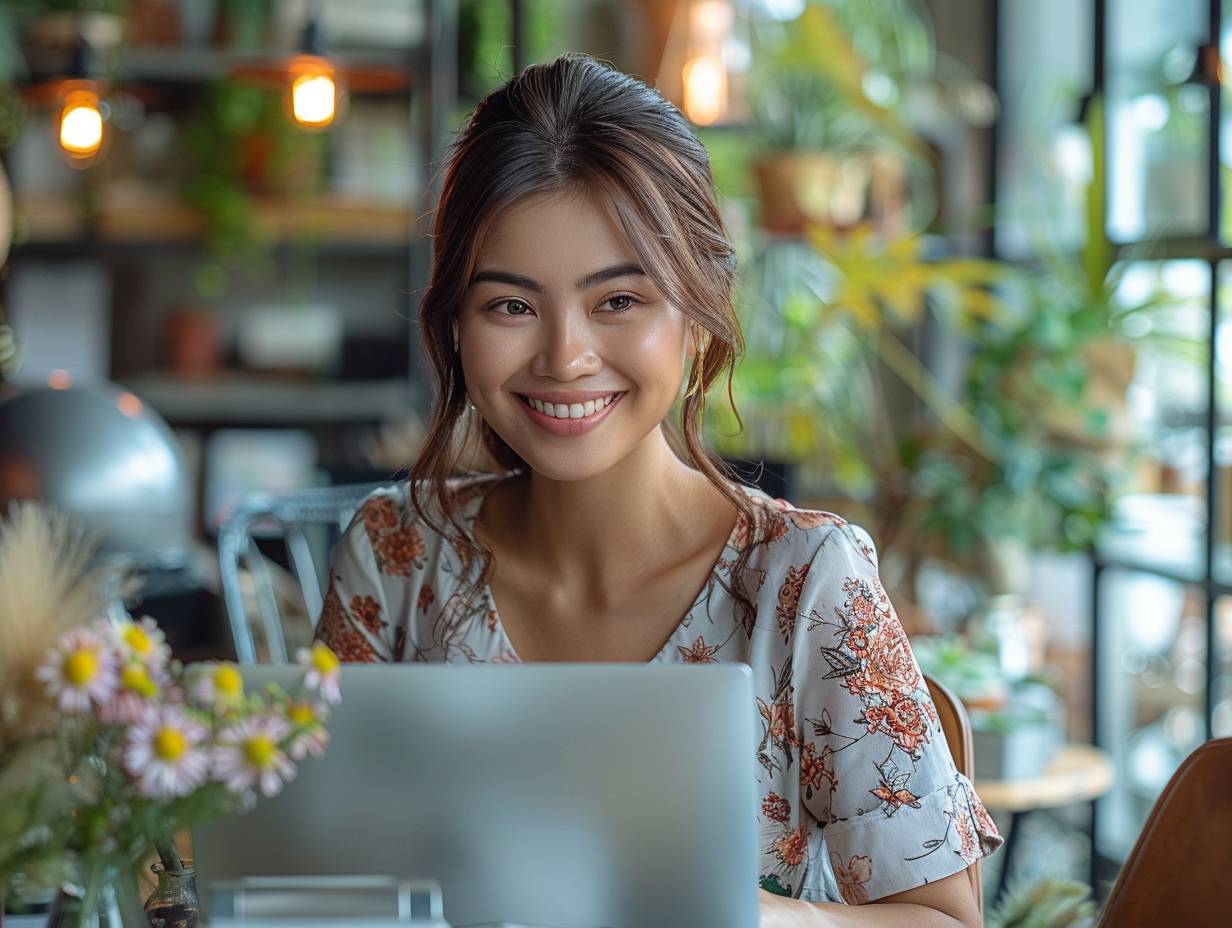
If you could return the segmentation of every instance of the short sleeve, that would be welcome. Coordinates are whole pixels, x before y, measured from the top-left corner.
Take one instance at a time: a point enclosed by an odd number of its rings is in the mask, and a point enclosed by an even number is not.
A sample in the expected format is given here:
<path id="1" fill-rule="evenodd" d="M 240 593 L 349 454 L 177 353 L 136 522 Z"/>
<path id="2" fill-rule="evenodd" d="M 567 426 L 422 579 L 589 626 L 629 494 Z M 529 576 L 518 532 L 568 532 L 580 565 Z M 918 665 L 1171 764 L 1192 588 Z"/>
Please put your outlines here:
<path id="1" fill-rule="evenodd" d="M 398 621 L 405 595 L 405 578 L 414 559 L 416 539 L 422 551 L 422 541 L 413 525 L 406 525 L 400 501 L 391 491 L 379 491 L 366 498 L 334 549 L 330 566 L 328 587 L 314 637 L 331 648 L 343 662 L 367 663 L 402 659 L 401 651 L 405 648 L 405 625 Z"/>
<path id="2" fill-rule="evenodd" d="M 947 877 L 996 850 L 1004 842 L 969 780 L 956 769 L 933 703 L 901 623 L 880 582 L 875 547 L 864 529 L 846 522 L 826 530 L 801 588 L 795 650 L 796 707 L 802 739 L 799 767 L 802 818 L 813 818 L 823 830 L 826 861 L 840 895 L 849 905 L 867 902 Z"/>

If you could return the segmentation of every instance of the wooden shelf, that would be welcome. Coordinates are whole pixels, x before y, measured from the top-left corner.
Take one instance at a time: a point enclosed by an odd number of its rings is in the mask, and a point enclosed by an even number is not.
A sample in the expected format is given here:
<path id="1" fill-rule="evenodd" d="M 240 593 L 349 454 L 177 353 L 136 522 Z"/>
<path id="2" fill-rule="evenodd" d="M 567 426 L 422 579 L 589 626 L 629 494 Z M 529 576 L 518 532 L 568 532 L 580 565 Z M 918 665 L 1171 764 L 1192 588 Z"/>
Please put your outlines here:
<path id="1" fill-rule="evenodd" d="M 295 381 L 234 372 L 222 372 L 211 379 L 189 380 L 166 374 L 151 374 L 123 379 L 123 384 L 176 427 L 211 427 L 224 424 L 240 427 L 296 427 L 396 420 L 413 407 L 412 390 L 407 380 L 401 378 L 370 381 Z"/>
<path id="2" fill-rule="evenodd" d="M 203 83 L 252 70 L 274 69 L 293 55 L 286 53 L 171 46 L 167 47 L 131 47 L 121 57 L 117 78 L 122 82 L 145 84 L 170 83 Z M 328 58 L 345 76 L 350 72 L 356 76 L 347 82 L 352 93 L 404 93 L 409 87 L 412 76 L 409 60 L 413 50 L 393 50 L 367 51 L 362 54 L 347 52 L 328 52 Z"/>
<path id="3" fill-rule="evenodd" d="M 171 195 L 118 185 L 104 194 L 97 217 L 86 218 L 76 200 L 61 196 L 21 196 L 15 203 L 15 245 L 17 254 L 50 248 L 70 252 L 75 245 L 194 245 L 203 242 L 204 222 L 196 211 Z M 354 247 L 371 246 L 380 250 L 405 249 L 423 230 L 414 228 L 415 218 L 409 205 L 392 207 L 367 201 L 335 197 L 308 201 L 262 200 L 255 204 L 255 223 L 259 236 L 274 243 Z"/>

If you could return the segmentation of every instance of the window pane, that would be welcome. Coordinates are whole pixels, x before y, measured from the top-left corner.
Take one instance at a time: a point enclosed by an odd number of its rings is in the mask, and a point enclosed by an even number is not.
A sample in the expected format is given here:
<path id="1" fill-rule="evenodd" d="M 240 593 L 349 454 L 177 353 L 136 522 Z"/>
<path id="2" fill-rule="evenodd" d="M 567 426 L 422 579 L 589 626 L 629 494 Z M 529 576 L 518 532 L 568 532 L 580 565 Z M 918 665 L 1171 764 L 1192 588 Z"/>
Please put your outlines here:
<path id="1" fill-rule="evenodd" d="M 1215 452 L 1216 468 L 1216 502 L 1214 578 L 1225 583 L 1232 581 L 1232 320 L 1228 315 L 1232 308 L 1232 263 L 1225 262 L 1220 265 L 1219 284 L 1220 321 L 1215 342 L 1218 422 Z"/>
<path id="2" fill-rule="evenodd" d="M 1209 120 L 1207 88 L 1187 80 L 1193 72 L 1197 47 L 1206 40 L 1207 0 L 1111 0 L 1108 5 L 1107 66 L 1109 181 L 1108 223 L 1111 236 L 1118 240 L 1137 240 L 1165 235 L 1198 234 L 1207 229 L 1206 155 Z"/>
<path id="3" fill-rule="evenodd" d="M 1112 754 L 1117 774 L 1114 789 L 1101 804 L 1098 840 L 1100 852 L 1116 859 L 1125 859 L 1161 790 L 1183 759 L 1202 742 L 1205 671 L 1205 599 L 1201 589 L 1136 571 L 1109 569 L 1101 576 L 1101 660 L 1099 716 L 1105 746 Z"/>
<path id="4" fill-rule="evenodd" d="M 1215 618 L 1217 634 L 1216 639 L 1219 661 L 1219 670 L 1216 675 L 1214 691 L 1215 695 L 1212 722 L 1212 733 L 1214 738 L 1232 737 L 1232 596 L 1222 596 L 1216 601 Z"/>
<path id="5" fill-rule="evenodd" d="M 1062 247 L 1078 247 L 1085 237 L 1082 190 L 1090 175 L 1090 155 L 1076 121 L 1080 99 L 1092 88 L 1092 0 L 1004 0 L 1000 6 L 999 47 L 1002 114 L 998 125 L 997 204 L 996 231 L 999 251 L 1006 257 L 1023 257 L 1032 253 L 1031 242 L 1042 234 Z"/>
<path id="6" fill-rule="evenodd" d="M 1200 261 L 1139 262 L 1125 270 L 1118 293 L 1123 306 L 1145 305 L 1154 297 L 1164 300 L 1161 305 L 1134 312 L 1131 325 L 1138 347 L 1133 379 L 1126 397 L 1136 435 L 1144 446 L 1144 452 L 1134 471 L 1134 491 L 1118 501 L 1115 520 L 1101 536 L 1099 548 L 1107 557 L 1166 569 L 1196 581 L 1204 574 L 1207 375 L 1210 315 L 1210 266 Z"/>

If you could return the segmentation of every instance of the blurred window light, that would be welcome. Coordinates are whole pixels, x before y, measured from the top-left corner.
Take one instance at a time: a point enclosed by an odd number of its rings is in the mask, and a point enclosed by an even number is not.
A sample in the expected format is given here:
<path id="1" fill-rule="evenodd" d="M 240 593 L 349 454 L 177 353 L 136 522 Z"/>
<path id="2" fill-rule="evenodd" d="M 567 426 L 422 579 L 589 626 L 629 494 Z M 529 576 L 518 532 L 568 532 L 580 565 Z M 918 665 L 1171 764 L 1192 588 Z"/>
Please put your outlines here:
<path id="1" fill-rule="evenodd" d="M 782 21 L 794 20 L 803 13 L 806 5 L 806 0 L 756 0 L 756 5 L 772 18 Z"/>
<path id="2" fill-rule="evenodd" d="M 1136 122 L 1140 127 L 1152 132 L 1162 129 L 1168 121 L 1169 111 L 1168 105 L 1164 98 L 1157 94 L 1149 94 L 1138 97 L 1133 103 L 1133 115 Z"/>

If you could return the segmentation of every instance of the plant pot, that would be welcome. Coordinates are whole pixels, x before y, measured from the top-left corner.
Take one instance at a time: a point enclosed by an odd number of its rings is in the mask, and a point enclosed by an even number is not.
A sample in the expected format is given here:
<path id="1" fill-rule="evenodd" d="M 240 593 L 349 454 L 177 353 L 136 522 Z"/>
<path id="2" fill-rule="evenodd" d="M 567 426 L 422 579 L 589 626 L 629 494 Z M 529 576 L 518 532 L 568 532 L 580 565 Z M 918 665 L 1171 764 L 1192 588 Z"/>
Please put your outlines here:
<path id="1" fill-rule="evenodd" d="M 170 369 L 177 375 L 190 378 L 210 376 L 217 372 L 221 364 L 222 347 L 219 322 L 215 314 L 209 311 L 194 309 L 184 309 L 176 312 L 167 320 L 165 331 L 165 353 Z"/>
<path id="2" fill-rule="evenodd" d="M 977 780 L 1022 780 L 1039 776 L 1052 759 L 1060 745 L 1061 739 L 1059 730 L 1051 722 L 1034 722 L 1022 724 L 1007 732 L 973 729 L 972 739 L 975 762 L 974 775 Z"/>
<path id="3" fill-rule="evenodd" d="M 866 219 L 881 227 L 896 223 L 902 218 L 908 202 L 905 164 L 900 156 L 888 151 L 841 154 L 821 151 L 782 151 L 773 153 L 756 162 L 753 167 L 760 203 L 760 225 L 771 233 L 800 237 L 810 224 L 823 224 L 838 228 L 848 228 Z"/>
<path id="4" fill-rule="evenodd" d="M 769 155 L 753 164 L 760 201 L 760 225 L 768 231 L 789 236 L 801 236 L 810 223 L 824 223 L 844 227 L 854 224 L 864 214 L 863 190 L 867 183 L 867 176 L 859 176 L 859 166 L 823 152 L 807 151 L 785 151 Z M 838 210 L 834 208 L 835 190 L 841 186 L 847 191 Z"/>

